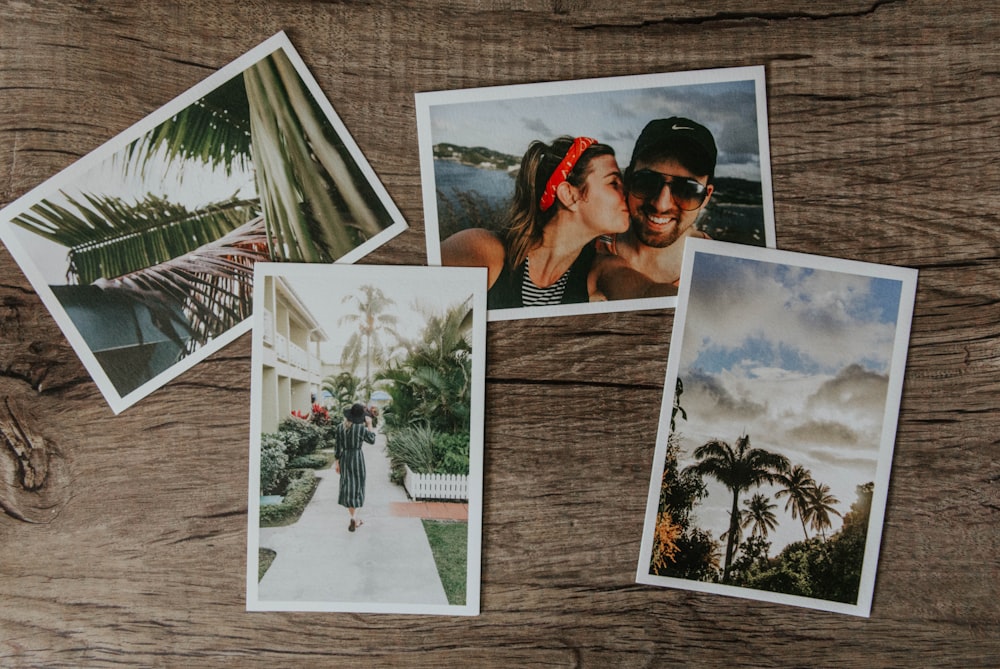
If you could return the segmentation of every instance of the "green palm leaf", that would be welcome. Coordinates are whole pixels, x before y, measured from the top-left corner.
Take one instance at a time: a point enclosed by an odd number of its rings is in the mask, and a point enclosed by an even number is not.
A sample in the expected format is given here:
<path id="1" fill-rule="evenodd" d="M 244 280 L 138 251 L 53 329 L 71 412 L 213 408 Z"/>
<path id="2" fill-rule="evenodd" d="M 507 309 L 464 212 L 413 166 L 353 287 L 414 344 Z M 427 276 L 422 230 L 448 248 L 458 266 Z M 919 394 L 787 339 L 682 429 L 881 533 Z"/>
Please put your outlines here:
<path id="1" fill-rule="evenodd" d="M 128 146 L 120 157 L 125 171 L 136 170 L 143 171 L 157 154 L 164 156 L 168 161 L 193 160 L 215 167 L 223 167 L 230 175 L 234 166 L 246 170 L 250 168 L 250 131 L 249 108 L 242 75 L 237 75 Z"/>
<path id="2" fill-rule="evenodd" d="M 67 202 L 75 211 L 46 199 L 12 221 L 16 224 L 68 248 L 69 271 L 66 278 L 70 283 L 89 284 L 101 278 L 110 279 L 167 261 L 212 243 L 243 225 L 257 214 L 259 205 L 258 200 L 233 198 L 192 211 L 181 205 L 151 194 L 136 203 L 127 203 L 119 197 L 86 195 L 81 199 L 66 196 Z"/>
<path id="3" fill-rule="evenodd" d="M 253 263 L 268 260 L 266 236 L 262 219 L 258 217 L 215 242 L 203 246 L 188 254 L 114 279 L 100 279 L 94 283 L 104 290 L 121 292 L 144 303 L 164 322 L 176 322 L 175 309 L 179 305 L 187 321 L 184 326 L 190 336 L 185 349 L 188 353 L 227 331 L 250 316 L 252 309 Z"/>

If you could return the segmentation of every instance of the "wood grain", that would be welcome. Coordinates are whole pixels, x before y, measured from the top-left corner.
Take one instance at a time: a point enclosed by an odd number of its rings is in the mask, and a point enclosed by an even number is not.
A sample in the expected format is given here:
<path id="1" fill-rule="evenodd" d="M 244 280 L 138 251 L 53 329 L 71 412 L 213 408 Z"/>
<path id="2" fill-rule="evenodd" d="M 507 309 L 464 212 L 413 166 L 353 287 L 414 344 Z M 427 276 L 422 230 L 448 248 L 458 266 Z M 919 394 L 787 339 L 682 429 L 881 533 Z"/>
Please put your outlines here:
<path id="1" fill-rule="evenodd" d="M 245 336 L 120 415 L 114 417 L 10 254 L 0 249 L 0 656 L 0 666 L 661 666 L 1000 667 L 999 559 L 1000 235 L 997 152 L 1000 55 L 1000 7 L 995 1 L 869 0 L 686 3 L 641 1 L 606 7 L 581 0 L 525 1 L 213 2 L 2 0 L 0 4 L 0 205 L 10 202 L 279 30 L 285 30 L 412 227 L 364 263 L 425 264 L 413 94 L 418 91 L 757 64 L 765 65 L 777 238 L 780 249 L 915 267 L 920 277 L 873 611 L 869 620 L 729 598 L 638 586 L 633 581 L 673 314 L 658 311 L 489 325 L 482 616 L 469 618 L 244 612 L 250 341 Z"/>

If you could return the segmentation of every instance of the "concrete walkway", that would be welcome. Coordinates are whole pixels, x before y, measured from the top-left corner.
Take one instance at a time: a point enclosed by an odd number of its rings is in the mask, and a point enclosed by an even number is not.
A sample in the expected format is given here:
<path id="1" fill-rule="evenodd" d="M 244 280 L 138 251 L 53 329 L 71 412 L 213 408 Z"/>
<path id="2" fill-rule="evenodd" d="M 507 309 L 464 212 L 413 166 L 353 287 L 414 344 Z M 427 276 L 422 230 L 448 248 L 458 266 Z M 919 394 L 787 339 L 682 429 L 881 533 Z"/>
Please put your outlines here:
<path id="1" fill-rule="evenodd" d="M 349 602 L 448 605 L 447 598 L 420 518 L 397 512 L 407 501 L 405 490 L 389 482 L 389 465 L 384 436 L 379 433 L 375 445 L 365 445 L 366 471 L 366 504 L 357 514 L 365 523 L 353 533 L 348 531 L 349 515 L 347 509 L 338 505 L 339 477 L 333 469 L 317 471 L 321 480 L 312 499 L 298 521 L 290 527 L 260 528 L 259 547 L 275 550 L 278 554 L 258 586 L 258 599 L 272 601 Z"/>

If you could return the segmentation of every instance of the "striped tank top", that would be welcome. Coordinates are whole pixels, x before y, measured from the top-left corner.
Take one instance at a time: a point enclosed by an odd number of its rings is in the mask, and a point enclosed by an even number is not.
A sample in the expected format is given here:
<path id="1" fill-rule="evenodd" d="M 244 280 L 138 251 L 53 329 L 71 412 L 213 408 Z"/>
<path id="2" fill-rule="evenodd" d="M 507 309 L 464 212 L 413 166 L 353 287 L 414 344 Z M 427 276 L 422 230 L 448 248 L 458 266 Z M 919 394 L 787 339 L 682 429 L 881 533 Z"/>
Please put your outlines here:
<path id="1" fill-rule="evenodd" d="M 526 258 L 524 264 L 524 269 L 521 287 L 521 293 L 523 306 L 544 306 L 560 304 L 568 282 L 572 267 L 565 272 L 555 283 L 548 287 L 542 288 L 536 286 L 529 277 L 528 259 Z"/>

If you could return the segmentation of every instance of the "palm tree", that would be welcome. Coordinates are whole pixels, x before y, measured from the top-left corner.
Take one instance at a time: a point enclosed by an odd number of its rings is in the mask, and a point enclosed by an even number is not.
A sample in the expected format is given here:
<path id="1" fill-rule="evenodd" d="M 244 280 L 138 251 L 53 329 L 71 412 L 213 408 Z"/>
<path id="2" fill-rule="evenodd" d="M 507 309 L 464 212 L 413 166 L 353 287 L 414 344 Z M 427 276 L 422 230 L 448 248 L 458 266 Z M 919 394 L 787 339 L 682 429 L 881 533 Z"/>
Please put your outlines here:
<path id="1" fill-rule="evenodd" d="M 392 409 L 394 422 L 401 425 L 419 423 L 426 423 L 448 433 L 467 431 L 471 413 L 471 386 L 472 360 L 469 336 L 472 324 L 471 297 L 439 314 L 424 313 L 428 322 L 416 340 L 402 342 L 407 351 L 405 357 L 399 359 L 388 369 L 381 373 L 380 377 L 393 383 L 388 392 L 393 396 Z"/>
<path id="2" fill-rule="evenodd" d="M 801 465 L 795 465 L 791 470 L 779 477 L 779 484 L 783 487 L 775 493 L 775 498 L 788 497 L 785 506 L 785 511 L 790 511 L 793 520 L 797 518 L 801 520 L 802 527 L 806 541 L 808 538 L 807 523 L 810 519 L 811 509 L 811 491 L 815 486 L 815 482 L 810 471 Z"/>
<path id="3" fill-rule="evenodd" d="M 742 529 L 751 528 L 751 537 L 758 536 L 766 539 L 771 531 L 777 528 L 777 519 L 773 511 L 778 506 L 772 503 L 767 496 L 758 492 L 753 495 L 749 502 L 745 502 L 744 517 L 741 525 Z"/>
<path id="4" fill-rule="evenodd" d="M 363 357 L 365 364 L 364 388 L 365 392 L 364 400 L 367 402 L 373 390 L 372 365 L 381 365 L 384 361 L 387 346 L 382 333 L 389 333 L 398 339 L 394 329 L 398 319 L 394 314 L 386 313 L 387 309 L 396 303 L 387 297 L 380 288 L 370 285 L 363 285 L 360 294 L 349 294 L 342 299 L 343 305 L 353 301 L 358 313 L 346 314 L 339 319 L 338 324 L 357 324 L 357 329 L 350 337 L 342 355 L 342 363 L 356 362 Z"/>
<path id="5" fill-rule="evenodd" d="M 329 392 L 338 406 L 350 405 L 355 401 L 359 380 L 349 372 L 345 371 L 333 376 L 328 376 L 322 380 L 322 389 Z"/>
<path id="6" fill-rule="evenodd" d="M 174 325 L 190 332 L 185 355 L 250 316 L 253 262 L 262 260 L 333 262 L 390 224 L 388 214 L 283 50 L 278 50 L 238 74 L 115 154 L 107 165 L 125 175 L 133 171 L 143 175 L 152 163 L 178 166 L 181 180 L 187 165 L 202 165 L 232 175 L 236 169 L 253 174 L 258 195 L 246 198 L 226 197 L 191 210 L 148 193 L 132 203 L 95 192 L 42 200 L 12 222 L 68 249 L 68 284 L 99 286 L 104 292 L 113 291 L 162 314 L 153 320 L 172 338 Z M 223 241 L 236 232 L 238 244 Z"/>
<path id="7" fill-rule="evenodd" d="M 843 515 L 832 506 L 841 502 L 831 494 L 829 485 L 816 483 L 809 492 L 809 512 L 812 528 L 818 532 L 825 542 L 826 538 L 825 531 L 833 526 L 830 517 L 831 513 L 840 517 Z"/>
<path id="8" fill-rule="evenodd" d="M 723 582 L 727 582 L 734 551 L 735 540 L 739 533 L 740 510 L 739 506 L 741 493 L 764 483 L 774 483 L 789 466 L 788 460 L 784 456 L 761 449 L 751 447 L 749 434 L 743 434 L 737 440 L 735 448 L 723 441 L 712 440 L 694 450 L 695 463 L 684 470 L 711 476 L 727 487 L 733 494 L 723 574 Z"/>
<path id="9" fill-rule="evenodd" d="M 742 529 L 744 518 L 742 511 L 739 511 L 735 523 L 730 522 L 729 527 L 726 531 L 722 532 L 719 537 L 721 541 L 727 541 L 730 534 L 733 530 L 735 528 L 736 533 L 734 537 L 734 553 L 742 541 L 743 536 Z"/>

